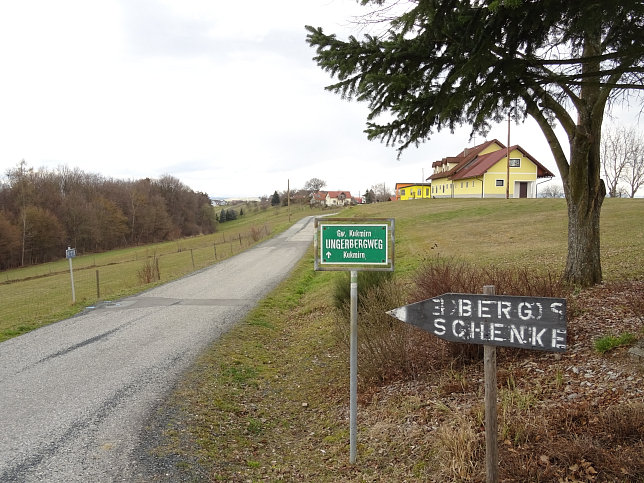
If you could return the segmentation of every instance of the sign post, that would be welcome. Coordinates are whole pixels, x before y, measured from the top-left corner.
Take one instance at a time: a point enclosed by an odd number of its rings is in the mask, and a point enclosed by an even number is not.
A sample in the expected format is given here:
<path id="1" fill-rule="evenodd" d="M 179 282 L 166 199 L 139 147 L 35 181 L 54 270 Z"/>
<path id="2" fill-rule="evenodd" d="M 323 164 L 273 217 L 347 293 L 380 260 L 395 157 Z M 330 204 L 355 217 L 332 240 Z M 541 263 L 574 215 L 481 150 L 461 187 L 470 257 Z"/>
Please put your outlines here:
<path id="1" fill-rule="evenodd" d="M 76 248 L 72 249 L 70 246 L 66 251 L 66 257 L 69 261 L 70 276 L 71 280 L 72 299 L 72 303 L 75 304 L 76 302 L 74 282 L 72 262 L 72 257 L 73 259 L 76 255 Z"/>
<path id="2" fill-rule="evenodd" d="M 496 346 L 511 347 L 557 352 L 566 351 L 566 300 L 557 298 L 508 296 L 495 296 L 495 286 L 488 285 L 483 288 L 483 294 L 461 294 L 449 293 L 391 310 L 386 313 L 402 321 L 415 325 L 443 339 L 454 342 L 484 344 L 485 424 L 486 454 L 486 482 L 496 483 L 498 479 L 497 399 Z"/>
<path id="3" fill-rule="evenodd" d="M 316 233 L 314 238 L 315 256 L 315 271 L 334 270 L 350 271 L 350 417 L 350 463 L 355 464 L 357 453 L 357 376 L 358 354 L 358 312 L 357 308 L 358 292 L 358 271 L 394 271 L 394 219 L 377 219 L 315 218 Z"/>
<path id="4" fill-rule="evenodd" d="M 497 434 L 498 430 L 497 403 L 497 377 L 496 354 L 496 346 L 484 344 L 484 389 L 485 423 L 486 459 L 486 481 L 490 483 L 498 481 L 498 447 Z M 495 287 L 492 285 L 487 285 L 483 287 L 483 295 L 495 295 Z"/>

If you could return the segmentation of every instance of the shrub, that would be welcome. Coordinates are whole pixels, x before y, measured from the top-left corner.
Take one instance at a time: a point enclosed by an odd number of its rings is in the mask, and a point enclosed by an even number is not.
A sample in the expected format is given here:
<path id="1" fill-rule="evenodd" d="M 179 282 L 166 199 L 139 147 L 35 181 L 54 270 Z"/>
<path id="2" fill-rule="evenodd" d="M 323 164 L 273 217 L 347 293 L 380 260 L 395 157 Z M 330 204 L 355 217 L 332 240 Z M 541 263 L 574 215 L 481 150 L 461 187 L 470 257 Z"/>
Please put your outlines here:
<path id="1" fill-rule="evenodd" d="M 416 327 L 404 323 L 387 314 L 387 311 L 406 303 L 405 288 L 387 272 L 360 272 L 358 286 L 358 357 L 359 375 L 361 383 L 376 384 L 396 379 L 414 378 L 420 373 L 428 369 L 431 364 L 431 358 L 427 357 L 427 353 L 442 352 L 442 341 Z M 349 285 L 348 277 L 338 277 L 334 298 L 337 309 L 336 337 L 348 346 L 350 333 L 350 292 L 341 285 Z"/>
<path id="2" fill-rule="evenodd" d="M 155 253 L 152 258 L 147 258 L 140 269 L 136 272 L 139 280 L 143 285 L 151 283 L 160 280 L 159 261 Z"/>
<path id="3" fill-rule="evenodd" d="M 393 272 L 377 271 L 358 271 L 358 304 L 360 301 L 361 297 L 365 295 L 372 287 L 376 287 L 388 281 L 392 280 L 393 276 Z M 333 295 L 334 305 L 337 309 L 344 309 L 349 310 L 350 298 L 350 272 L 342 272 L 341 276 L 336 277 L 334 285 Z"/>

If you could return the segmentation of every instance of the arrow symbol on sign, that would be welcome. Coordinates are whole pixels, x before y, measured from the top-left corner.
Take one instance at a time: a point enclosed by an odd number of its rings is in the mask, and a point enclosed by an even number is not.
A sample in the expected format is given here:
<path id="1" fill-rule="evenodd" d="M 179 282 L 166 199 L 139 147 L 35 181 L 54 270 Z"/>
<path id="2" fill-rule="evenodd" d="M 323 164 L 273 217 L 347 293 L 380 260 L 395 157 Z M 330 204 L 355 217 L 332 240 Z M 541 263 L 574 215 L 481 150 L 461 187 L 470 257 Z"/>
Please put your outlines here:
<path id="1" fill-rule="evenodd" d="M 327 259 L 328 258 L 331 258 L 332 254 L 329 250 L 326 254 Z"/>

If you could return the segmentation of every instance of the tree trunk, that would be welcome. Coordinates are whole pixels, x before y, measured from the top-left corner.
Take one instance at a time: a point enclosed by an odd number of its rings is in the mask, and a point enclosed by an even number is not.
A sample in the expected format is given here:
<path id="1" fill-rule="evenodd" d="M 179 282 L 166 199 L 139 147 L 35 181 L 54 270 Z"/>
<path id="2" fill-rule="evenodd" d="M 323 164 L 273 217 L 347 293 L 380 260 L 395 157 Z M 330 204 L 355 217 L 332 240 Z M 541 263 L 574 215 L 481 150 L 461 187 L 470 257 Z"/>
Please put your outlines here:
<path id="1" fill-rule="evenodd" d="M 568 252 L 566 266 L 564 273 L 565 280 L 576 285 L 588 286 L 600 283 L 602 279 L 602 272 L 600 254 L 600 214 L 603 195 L 592 200 L 588 199 L 586 205 L 586 209 L 573 203 L 568 203 Z"/>
<path id="2" fill-rule="evenodd" d="M 568 252 L 564 278 L 567 282 L 585 287 L 599 283 L 603 280 L 600 253 L 600 212 L 606 193 L 605 185 L 600 176 L 600 145 L 602 119 L 588 120 L 586 127 L 578 124 L 572 145 L 570 168 L 564 182 L 568 211 Z"/>

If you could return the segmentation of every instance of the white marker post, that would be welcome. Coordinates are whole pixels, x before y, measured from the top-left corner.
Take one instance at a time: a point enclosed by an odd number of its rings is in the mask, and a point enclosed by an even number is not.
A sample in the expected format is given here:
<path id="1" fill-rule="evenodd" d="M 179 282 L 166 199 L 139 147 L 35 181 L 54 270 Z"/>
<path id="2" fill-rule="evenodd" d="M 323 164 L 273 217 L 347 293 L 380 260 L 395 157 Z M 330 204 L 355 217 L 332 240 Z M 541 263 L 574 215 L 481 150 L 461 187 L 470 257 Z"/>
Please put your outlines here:
<path id="1" fill-rule="evenodd" d="M 69 261 L 70 276 L 71 280 L 72 299 L 72 303 L 75 304 L 76 303 L 75 290 L 73 273 L 72 258 L 76 257 L 76 252 L 75 248 L 68 247 L 66 251 L 66 257 Z"/>
<path id="2" fill-rule="evenodd" d="M 350 379 L 350 463 L 354 464 L 356 460 L 357 450 L 357 391 L 358 339 L 358 319 L 357 310 L 358 288 L 358 272 L 355 270 L 351 270 L 350 289 Z"/>

